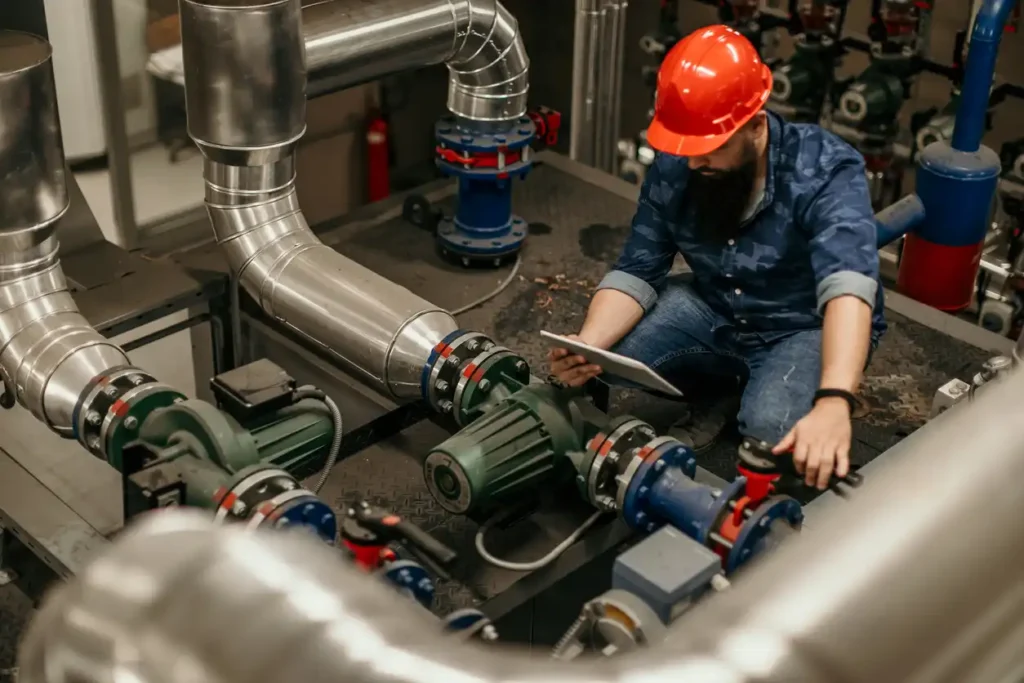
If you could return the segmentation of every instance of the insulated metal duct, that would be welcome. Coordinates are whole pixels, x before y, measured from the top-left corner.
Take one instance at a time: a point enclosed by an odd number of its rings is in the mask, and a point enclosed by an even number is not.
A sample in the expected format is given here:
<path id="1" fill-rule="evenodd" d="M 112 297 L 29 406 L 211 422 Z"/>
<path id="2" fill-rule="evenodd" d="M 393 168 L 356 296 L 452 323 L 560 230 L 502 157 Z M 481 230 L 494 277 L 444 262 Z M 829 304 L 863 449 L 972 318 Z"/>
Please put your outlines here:
<path id="1" fill-rule="evenodd" d="M 710 597 L 678 621 L 662 645 L 618 658 L 569 663 L 528 656 L 509 646 L 472 647 L 440 634 L 440 625 L 393 590 L 343 562 L 333 550 L 299 535 L 250 533 L 182 512 L 163 512 L 116 540 L 110 550 L 47 601 L 24 639 L 19 663 L 21 683 L 108 683 L 119 679 L 155 683 L 336 683 L 563 683 L 588 681 L 594 683 L 791 683 L 909 681 L 916 683 L 1002 683 L 1021 680 L 1024 661 L 1024 499 L 1018 488 L 1024 473 L 1024 446 L 1018 427 L 1024 419 L 1024 372 L 993 384 L 976 401 L 945 413 L 897 448 L 882 477 L 871 478 L 846 502 L 829 507 L 813 525 L 746 569 L 727 591 Z"/>
<path id="2" fill-rule="evenodd" d="M 300 8 L 300 0 L 180 0 L 189 132 L 205 155 L 206 201 L 216 236 L 238 281 L 268 315 L 329 352 L 358 377 L 397 400 L 421 398 L 421 373 L 435 345 L 459 328 L 452 315 L 323 245 L 310 229 L 300 209 L 295 192 L 294 146 L 305 131 L 305 88 L 307 71 L 330 71 L 336 83 L 350 85 L 412 67 L 445 62 L 451 75 L 448 105 L 454 115 L 487 126 L 516 120 L 526 113 L 529 64 L 516 21 L 501 4 L 491 0 L 395 0 L 368 2 L 342 0 Z"/>
<path id="3" fill-rule="evenodd" d="M 56 226 L 69 207 L 65 166 L 49 42 L 27 33 L 0 32 L 0 167 L 0 297 L 0 369 L 7 408 L 16 400 L 54 431 L 65 437 L 74 436 L 74 410 L 83 391 L 93 380 L 112 368 L 131 365 L 125 353 L 94 330 L 80 313 L 70 293 L 59 262 Z"/>
<path id="4" fill-rule="evenodd" d="M 443 63 L 447 64 L 450 76 L 448 108 L 454 115 L 474 121 L 499 122 L 516 120 L 527 112 L 529 62 L 516 20 L 504 6 L 494 0 L 376 0 L 372 3 L 337 0 L 310 6 L 302 10 L 302 25 L 308 70 L 311 77 L 328 78 L 338 87 L 349 86 L 410 69 Z"/>

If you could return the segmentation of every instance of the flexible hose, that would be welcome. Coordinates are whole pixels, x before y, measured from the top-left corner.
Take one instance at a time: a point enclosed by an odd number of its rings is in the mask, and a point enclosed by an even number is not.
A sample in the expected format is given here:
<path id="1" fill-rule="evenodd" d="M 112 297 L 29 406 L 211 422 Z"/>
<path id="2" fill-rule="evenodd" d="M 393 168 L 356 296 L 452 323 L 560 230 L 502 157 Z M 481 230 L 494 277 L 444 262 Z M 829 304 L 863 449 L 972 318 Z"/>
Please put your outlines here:
<path id="1" fill-rule="evenodd" d="M 484 296 L 468 304 L 450 312 L 453 316 L 457 316 L 479 307 L 490 301 L 502 293 L 513 283 L 521 268 L 523 260 L 522 252 L 520 251 L 510 274 L 493 290 Z"/>
<path id="2" fill-rule="evenodd" d="M 305 386 L 299 388 L 295 393 L 295 402 L 306 399 L 315 399 L 321 401 L 327 408 L 332 418 L 333 430 L 332 440 L 324 466 L 316 482 L 311 490 L 315 495 L 320 493 L 339 457 L 343 435 L 343 420 L 341 412 L 335 401 L 323 391 L 311 386 Z"/>
<path id="3" fill-rule="evenodd" d="M 485 545 L 485 536 L 492 522 L 488 521 L 483 524 L 478 531 L 475 538 L 475 545 L 478 553 L 483 560 L 494 566 L 513 571 L 526 572 L 539 570 L 554 561 L 578 540 L 591 527 L 606 513 L 602 511 L 596 511 L 571 534 L 564 540 L 543 557 L 531 562 L 517 563 L 500 559 L 490 554 Z"/>

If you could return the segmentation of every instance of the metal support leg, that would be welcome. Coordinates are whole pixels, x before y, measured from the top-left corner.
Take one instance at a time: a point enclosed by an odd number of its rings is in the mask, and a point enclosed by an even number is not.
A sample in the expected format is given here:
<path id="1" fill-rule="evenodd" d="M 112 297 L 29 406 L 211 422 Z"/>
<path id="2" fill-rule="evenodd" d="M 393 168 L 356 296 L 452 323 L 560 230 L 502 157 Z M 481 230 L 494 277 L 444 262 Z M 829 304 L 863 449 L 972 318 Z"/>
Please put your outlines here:
<path id="1" fill-rule="evenodd" d="M 131 250 L 137 247 L 138 236 L 133 193 L 125 111 L 121 89 L 121 80 L 113 4 L 110 0 L 92 0 L 92 14 L 97 50 L 102 96 L 109 175 L 114 221 L 114 242 L 126 250 Z"/>

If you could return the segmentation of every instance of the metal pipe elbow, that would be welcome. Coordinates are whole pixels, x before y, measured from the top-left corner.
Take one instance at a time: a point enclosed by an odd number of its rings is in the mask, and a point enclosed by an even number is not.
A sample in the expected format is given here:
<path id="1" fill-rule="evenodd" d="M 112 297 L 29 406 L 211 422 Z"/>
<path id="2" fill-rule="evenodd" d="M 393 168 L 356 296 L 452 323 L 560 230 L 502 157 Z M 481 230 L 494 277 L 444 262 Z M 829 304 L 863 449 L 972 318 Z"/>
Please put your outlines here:
<path id="1" fill-rule="evenodd" d="M 5 30 L 0 33 L 0 100 L 6 105 L 0 122 L 0 175 L 5 179 L 0 189 L 0 372 L 4 387 L 3 406 L 12 406 L 15 399 L 51 429 L 64 436 L 73 436 L 73 413 L 81 394 L 92 380 L 113 367 L 129 364 L 123 352 L 93 329 L 77 309 L 60 266 L 55 229 L 70 206 L 49 44 L 40 37 Z"/>
<path id="2" fill-rule="evenodd" d="M 454 54 L 446 61 L 450 74 L 448 108 L 456 116 L 475 121 L 497 123 L 516 120 L 526 114 L 529 85 L 529 60 L 517 20 L 501 3 L 494 0 L 463 0 L 455 6 L 458 24 Z"/>
<path id="3" fill-rule="evenodd" d="M 59 263 L 55 261 L 48 269 L 23 279 L 0 284 L 0 371 L 7 391 L 13 391 L 17 400 L 37 418 L 58 434 L 69 438 L 74 435 L 74 412 L 82 392 L 92 380 L 113 368 L 131 364 L 123 351 L 99 334 L 78 311 L 69 291 Z"/>

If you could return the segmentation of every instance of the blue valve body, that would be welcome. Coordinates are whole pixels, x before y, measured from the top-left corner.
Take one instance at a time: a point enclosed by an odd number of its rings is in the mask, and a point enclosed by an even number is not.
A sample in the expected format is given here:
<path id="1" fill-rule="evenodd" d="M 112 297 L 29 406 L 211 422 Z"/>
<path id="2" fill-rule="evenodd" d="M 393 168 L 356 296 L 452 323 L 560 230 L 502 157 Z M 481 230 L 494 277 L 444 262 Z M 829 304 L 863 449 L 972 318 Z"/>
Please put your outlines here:
<path id="1" fill-rule="evenodd" d="M 502 126 L 487 126 L 448 118 L 439 122 L 435 129 L 438 152 L 437 166 L 445 176 L 457 178 L 459 184 L 456 213 L 452 219 L 443 219 L 438 226 L 437 238 L 442 248 L 456 255 L 474 258 L 501 258 L 518 252 L 527 236 L 526 222 L 512 214 L 512 181 L 526 177 L 532 167 L 530 145 L 536 137 L 536 126 L 530 118 L 526 117 Z"/>

